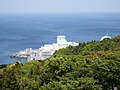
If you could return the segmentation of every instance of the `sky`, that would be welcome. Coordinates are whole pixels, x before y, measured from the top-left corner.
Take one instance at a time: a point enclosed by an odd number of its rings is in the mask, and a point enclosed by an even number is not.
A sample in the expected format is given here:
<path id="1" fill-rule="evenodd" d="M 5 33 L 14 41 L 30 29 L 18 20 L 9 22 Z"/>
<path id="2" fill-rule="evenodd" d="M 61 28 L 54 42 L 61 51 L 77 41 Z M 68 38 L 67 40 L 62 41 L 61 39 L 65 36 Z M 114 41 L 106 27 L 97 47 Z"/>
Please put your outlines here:
<path id="1" fill-rule="evenodd" d="M 39 13 L 43 12 L 47 13 L 51 12 L 50 13 L 54 12 L 52 13 L 67 12 L 120 12 L 120 0 L 0 0 L 0 13 Z"/>

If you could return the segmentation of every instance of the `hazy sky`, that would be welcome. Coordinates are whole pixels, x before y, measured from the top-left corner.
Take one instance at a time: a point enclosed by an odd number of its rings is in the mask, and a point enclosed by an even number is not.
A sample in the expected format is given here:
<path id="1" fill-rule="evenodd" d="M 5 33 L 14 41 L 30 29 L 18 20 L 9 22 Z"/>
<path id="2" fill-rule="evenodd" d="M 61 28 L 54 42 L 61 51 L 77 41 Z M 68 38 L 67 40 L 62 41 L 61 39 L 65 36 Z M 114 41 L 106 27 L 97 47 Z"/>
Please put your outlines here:
<path id="1" fill-rule="evenodd" d="M 120 12 L 120 0 L 0 0 L 0 13 L 19 13 L 24 12 L 22 13 L 26 12 L 29 13 L 36 12 L 40 13 L 38 12 Z"/>

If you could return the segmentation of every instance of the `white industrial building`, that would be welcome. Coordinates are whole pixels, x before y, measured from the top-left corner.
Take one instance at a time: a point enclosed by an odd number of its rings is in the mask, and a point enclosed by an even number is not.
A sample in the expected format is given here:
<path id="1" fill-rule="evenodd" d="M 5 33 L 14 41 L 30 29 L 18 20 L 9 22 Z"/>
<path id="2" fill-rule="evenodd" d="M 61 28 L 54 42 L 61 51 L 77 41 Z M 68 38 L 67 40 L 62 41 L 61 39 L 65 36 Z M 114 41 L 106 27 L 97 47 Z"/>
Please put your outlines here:
<path id="1" fill-rule="evenodd" d="M 35 60 L 43 60 L 51 56 L 52 54 L 53 56 L 53 53 L 57 50 L 62 49 L 60 48 L 65 48 L 71 45 L 71 46 L 75 46 L 79 45 L 79 43 L 73 42 L 69 42 L 67 41 L 65 36 L 57 36 L 57 43 L 50 44 L 46 44 L 37 50 L 34 51 L 35 50 L 32 50 L 33 54 L 32 52 L 29 57 L 27 59 L 28 61 Z M 34 52 L 36 51 L 36 53 Z"/>

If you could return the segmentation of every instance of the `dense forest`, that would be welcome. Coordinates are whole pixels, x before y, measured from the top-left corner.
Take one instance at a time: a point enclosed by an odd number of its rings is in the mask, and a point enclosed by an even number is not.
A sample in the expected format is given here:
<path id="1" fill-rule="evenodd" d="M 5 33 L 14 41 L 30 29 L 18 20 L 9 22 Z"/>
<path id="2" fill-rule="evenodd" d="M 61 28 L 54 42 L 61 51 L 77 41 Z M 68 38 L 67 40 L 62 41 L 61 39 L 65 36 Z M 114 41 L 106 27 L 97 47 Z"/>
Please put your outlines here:
<path id="1" fill-rule="evenodd" d="M 93 41 L 84 43 L 80 43 L 79 46 L 73 47 L 73 45 L 55 52 L 54 55 L 47 59 L 43 61 L 36 61 L 34 60 L 30 62 L 25 63 L 16 62 L 12 64 L 0 66 L 0 88 L 3 90 L 108 90 L 116 88 L 120 90 L 120 35 L 117 36 L 111 39 L 105 39 L 101 41 Z"/>

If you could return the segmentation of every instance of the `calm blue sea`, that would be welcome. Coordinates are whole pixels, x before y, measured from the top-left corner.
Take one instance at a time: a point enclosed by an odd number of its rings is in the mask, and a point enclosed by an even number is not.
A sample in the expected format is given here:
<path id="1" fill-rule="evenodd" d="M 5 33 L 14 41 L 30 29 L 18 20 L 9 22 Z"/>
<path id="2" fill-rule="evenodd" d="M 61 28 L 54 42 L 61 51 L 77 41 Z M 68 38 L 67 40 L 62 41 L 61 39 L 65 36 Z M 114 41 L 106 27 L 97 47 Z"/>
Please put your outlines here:
<path id="1" fill-rule="evenodd" d="M 70 13 L 62 14 L 58 13 L 59 14 L 47 14 L 49 13 L 43 14 L 32 14 L 28 13 L 30 14 L 0 14 L 0 64 L 5 64 L 12 63 L 18 60 L 19 59 L 14 59 L 9 57 L 9 54 L 28 48 L 38 48 L 42 46 L 43 44 L 56 42 L 56 36 L 59 35 L 65 35 L 68 41 L 84 42 L 94 40 L 99 40 L 102 36 L 106 34 L 106 31 L 108 31 L 110 36 L 113 37 L 119 34 L 120 34 L 120 14 L 116 13 L 86 13 L 82 14 L 78 13 L 74 14 Z M 24 63 L 24 59 L 19 61 L 23 61 Z"/>

